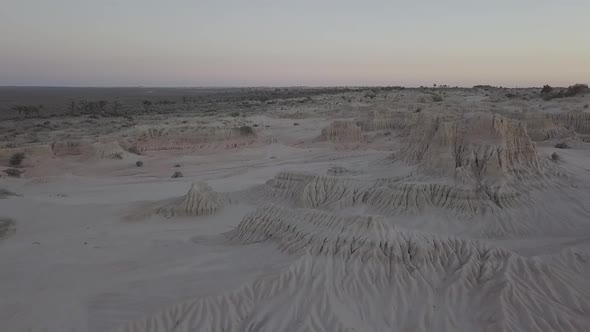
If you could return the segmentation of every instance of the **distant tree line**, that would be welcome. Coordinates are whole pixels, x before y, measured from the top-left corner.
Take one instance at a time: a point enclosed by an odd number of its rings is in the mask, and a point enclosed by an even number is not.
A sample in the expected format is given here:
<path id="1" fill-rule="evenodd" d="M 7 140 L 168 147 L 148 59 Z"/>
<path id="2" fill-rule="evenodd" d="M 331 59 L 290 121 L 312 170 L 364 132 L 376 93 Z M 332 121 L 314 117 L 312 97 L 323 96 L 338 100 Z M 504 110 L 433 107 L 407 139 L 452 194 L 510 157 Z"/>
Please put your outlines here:
<path id="1" fill-rule="evenodd" d="M 584 94 L 590 92 L 590 90 L 587 84 L 575 84 L 563 89 L 556 89 L 548 85 L 543 86 L 541 90 L 541 95 L 544 100 L 549 100 L 559 98 L 572 97 L 578 95 Z"/>

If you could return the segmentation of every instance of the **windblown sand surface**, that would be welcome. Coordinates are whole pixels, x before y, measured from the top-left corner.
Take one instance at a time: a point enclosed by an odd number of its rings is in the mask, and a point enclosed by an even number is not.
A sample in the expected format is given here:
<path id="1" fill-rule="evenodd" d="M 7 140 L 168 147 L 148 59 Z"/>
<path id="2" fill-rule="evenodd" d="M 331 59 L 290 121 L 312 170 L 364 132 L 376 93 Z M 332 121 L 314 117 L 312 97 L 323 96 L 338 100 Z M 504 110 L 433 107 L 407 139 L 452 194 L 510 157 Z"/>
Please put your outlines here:
<path id="1" fill-rule="evenodd" d="M 313 95 L 302 101 L 274 100 L 235 115 L 230 108 L 205 116 L 184 111 L 165 115 L 137 114 L 129 125 L 114 128 L 111 118 L 65 117 L 3 121 L 1 126 L 19 130 L 0 150 L 0 163 L 5 166 L 15 152 L 25 152 L 21 178 L 0 177 L 0 330 L 17 331 L 590 331 L 590 125 L 589 94 L 544 102 L 535 89 L 510 90 L 488 89 L 419 89 L 333 92 Z M 40 138 L 34 142 L 25 140 L 33 129 Z M 444 98 L 436 103 L 432 95 Z"/>

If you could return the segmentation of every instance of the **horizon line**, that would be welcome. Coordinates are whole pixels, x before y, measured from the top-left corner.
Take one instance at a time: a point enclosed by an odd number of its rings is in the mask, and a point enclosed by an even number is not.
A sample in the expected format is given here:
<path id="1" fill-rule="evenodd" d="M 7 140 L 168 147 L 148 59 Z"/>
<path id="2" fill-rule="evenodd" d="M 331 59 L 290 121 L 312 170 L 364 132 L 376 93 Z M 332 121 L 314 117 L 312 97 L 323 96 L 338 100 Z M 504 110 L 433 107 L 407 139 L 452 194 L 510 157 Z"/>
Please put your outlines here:
<path id="1" fill-rule="evenodd" d="M 472 88 L 476 86 L 488 86 L 498 88 L 518 89 L 537 88 L 541 88 L 544 84 L 537 86 L 508 86 L 488 84 L 483 83 L 468 86 L 464 85 L 455 85 L 437 84 L 436 86 L 432 85 L 399 85 L 260 85 L 244 86 L 222 85 L 200 86 L 156 86 L 134 85 L 109 86 L 101 85 L 42 85 L 0 85 L 0 88 L 94 88 L 99 89 L 118 88 L 163 89 L 222 89 L 257 88 L 372 88 L 387 87 L 410 88 Z M 552 87 L 564 88 L 568 86 L 554 86 Z"/>

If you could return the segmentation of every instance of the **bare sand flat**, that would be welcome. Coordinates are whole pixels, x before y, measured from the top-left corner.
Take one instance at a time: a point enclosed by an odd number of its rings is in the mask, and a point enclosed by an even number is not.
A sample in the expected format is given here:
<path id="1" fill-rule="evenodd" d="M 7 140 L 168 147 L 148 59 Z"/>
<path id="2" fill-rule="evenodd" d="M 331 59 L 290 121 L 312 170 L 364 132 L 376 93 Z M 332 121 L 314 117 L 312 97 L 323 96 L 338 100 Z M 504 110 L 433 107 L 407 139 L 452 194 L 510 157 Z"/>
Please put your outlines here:
<path id="1" fill-rule="evenodd" d="M 590 331 L 590 95 L 587 91 L 563 98 L 544 98 L 538 89 L 505 89 L 483 86 L 474 88 L 186 89 L 26 89 L 0 88 L 2 112 L 0 158 L 0 322 L 3 331 L 569 331 Z M 16 112 L 12 106 L 31 100 L 45 106 L 39 111 Z M 67 101 L 78 95 L 73 105 Z"/>

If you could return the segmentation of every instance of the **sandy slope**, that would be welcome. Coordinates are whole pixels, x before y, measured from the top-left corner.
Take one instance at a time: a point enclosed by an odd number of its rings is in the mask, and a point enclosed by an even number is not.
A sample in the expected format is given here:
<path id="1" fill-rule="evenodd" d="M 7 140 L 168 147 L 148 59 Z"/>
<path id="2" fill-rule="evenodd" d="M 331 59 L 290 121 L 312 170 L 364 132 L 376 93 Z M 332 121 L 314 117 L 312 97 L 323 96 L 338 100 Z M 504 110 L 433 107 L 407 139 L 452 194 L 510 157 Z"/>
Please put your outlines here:
<path id="1" fill-rule="evenodd" d="M 417 91 L 379 95 L 370 102 L 348 104 L 337 109 L 325 106 L 358 95 L 330 96 L 317 105 L 248 116 L 245 123 L 256 124 L 254 134 L 243 135 L 233 122 L 220 118 L 211 119 L 209 125 L 186 123 L 154 126 L 147 121 L 118 134 L 45 142 L 27 148 L 24 179 L 0 178 L 0 248 L 0 323 L 8 331 L 510 331 L 590 331 L 590 147 L 583 139 L 587 133 L 587 113 L 571 113 L 590 98 L 550 103 L 545 110 L 536 109 L 537 101 L 513 100 L 475 90 L 448 92 L 443 103 L 430 103 L 431 94 Z M 566 141 L 571 149 L 555 149 L 553 144 Z M 556 150 L 561 159 L 554 163 L 549 157 Z M 171 179 L 173 171 L 181 171 L 185 177 Z M 136 160 L 144 161 L 144 167 L 135 167 Z M 2 159 L 14 148 L 0 152 Z M 145 154 L 134 155 L 134 146 Z"/>

